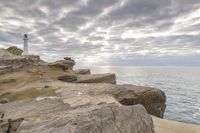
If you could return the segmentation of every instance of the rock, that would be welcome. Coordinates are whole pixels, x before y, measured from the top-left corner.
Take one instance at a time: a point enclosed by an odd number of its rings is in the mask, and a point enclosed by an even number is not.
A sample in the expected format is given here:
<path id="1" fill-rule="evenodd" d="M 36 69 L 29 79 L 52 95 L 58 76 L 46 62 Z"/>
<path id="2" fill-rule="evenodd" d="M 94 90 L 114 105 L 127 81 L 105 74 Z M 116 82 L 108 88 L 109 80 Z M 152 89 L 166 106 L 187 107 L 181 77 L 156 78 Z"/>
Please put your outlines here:
<path id="1" fill-rule="evenodd" d="M 61 99 L 47 99 L 49 100 L 31 101 L 20 101 L 8 103 L 0 106 L 0 112 L 5 112 L 4 119 L 9 119 L 16 120 L 21 118 L 25 118 L 20 124 L 18 123 L 19 127 L 16 128 L 18 133 L 51 133 L 49 132 L 58 133 L 64 133 L 68 132 L 75 133 L 114 133 L 118 132 L 127 133 L 154 133 L 154 128 L 152 119 L 150 115 L 146 111 L 143 106 L 139 105 L 129 106 L 121 106 L 116 103 L 108 104 L 104 103 L 98 104 L 88 104 L 80 106 L 72 107 L 65 101 L 65 102 Z M 72 93 L 69 97 L 74 97 Z M 3 130 L 1 125 L 0 130 Z M 77 87 L 79 89 L 85 89 Z"/>
<path id="2" fill-rule="evenodd" d="M 116 91 L 113 92 L 114 97 L 122 104 L 125 105 L 129 105 L 142 104 L 150 114 L 151 114 L 158 117 L 163 118 L 166 106 L 165 101 L 166 103 L 166 97 L 164 92 L 158 89 L 148 87 L 144 87 L 131 85 L 117 85 L 117 87 Z"/>
<path id="3" fill-rule="evenodd" d="M 55 97 L 51 98 L 39 97 L 31 99 L 30 101 L 23 97 L 20 97 L 20 101 L 14 101 L 0 105 L 0 111 L 5 113 L 3 121 L 10 119 L 13 120 L 24 118 L 21 124 L 16 128 L 18 133 L 63 133 L 67 132 L 72 133 L 117 133 L 115 132 L 124 133 L 154 133 L 154 127 L 150 114 L 160 117 L 163 117 L 166 99 L 165 94 L 161 90 L 147 87 L 128 85 L 114 85 L 116 82 L 115 74 L 99 74 L 87 75 L 76 74 L 73 70 L 73 66 L 75 65 L 75 61 L 68 57 L 63 60 L 57 61 L 49 64 L 39 65 L 40 62 L 37 57 L 23 56 L 9 56 L 5 62 L 5 58 L 1 59 L 4 63 L 10 64 L 12 68 L 26 68 L 26 66 L 36 66 L 34 67 L 28 67 L 24 70 L 20 69 L 20 71 L 11 73 L 0 77 L 2 83 L 0 87 L 2 96 L 7 92 L 12 92 L 16 90 L 19 92 L 24 90 L 28 91 L 34 88 L 40 89 L 41 88 L 46 89 L 51 88 Z M 39 61 L 39 63 L 34 63 Z"/>
<path id="4" fill-rule="evenodd" d="M 40 65 L 44 63 L 44 61 L 40 60 L 40 57 L 38 56 L 33 55 L 21 56 L 8 56 L 6 53 L 6 56 L 2 58 L 0 58 L 0 74 L 3 74 L 14 71 L 23 70 L 24 68 L 36 66 Z"/>
<path id="5" fill-rule="evenodd" d="M 65 132 L 74 133 L 117 133 L 115 132 L 124 133 L 155 133 L 154 129 L 153 122 L 151 117 L 142 106 L 138 105 L 134 106 L 118 106 L 114 104 L 104 105 L 94 106 L 79 108 L 68 110 L 63 110 L 62 112 L 46 113 L 42 115 L 38 118 L 38 116 L 30 117 L 25 118 L 25 121 L 23 121 L 18 129 L 18 133 L 51 133 L 49 132 L 58 133 L 67 133 Z"/>
<path id="6" fill-rule="evenodd" d="M 64 62 L 52 62 L 54 63 L 49 63 L 48 66 L 52 68 L 59 69 L 64 70 L 62 71 L 67 71 L 68 69 L 68 65 L 63 63 Z"/>
<path id="7" fill-rule="evenodd" d="M 75 65 L 75 61 L 73 60 L 61 60 L 51 63 L 49 63 L 48 66 L 50 66 L 52 68 L 60 69 L 64 71 L 69 71 L 69 72 L 73 71 L 73 66 Z"/>
<path id="8" fill-rule="evenodd" d="M 15 46 L 12 46 L 10 47 L 6 50 L 14 55 L 22 55 L 23 51 L 23 50 L 20 49 Z"/>
<path id="9" fill-rule="evenodd" d="M 58 86 L 62 89 L 57 90 L 56 93 L 64 103 L 68 103 L 71 107 L 76 108 L 85 106 L 89 105 L 93 105 L 96 106 L 102 104 L 102 103 L 107 104 L 114 103 L 120 105 L 120 103 L 114 98 L 112 94 L 115 89 L 115 85 L 111 84 L 100 83 L 96 84 L 92 83 L 88 84 L 79 84 L 67 83 L 63 84 L 63 83 L 54 82 L 55 87 L 56 86 Z"/>
<path id="10" fill-rule="evenodd" d="M 1 98 L 3 99 L 0 99 L 0 104 L 4 104 L 9 102 L 9 99 L 5 98 Z"/>
<path id="11" fill-rule="evenodd" d="M 0 133 L 17 133 L 18 128 L 24 119 L 22 118 L 18 118 L 20 119 L 13 119 L 15 120 L 12 119 L 4 120 L 0 122 Z"/>
<path id="12" fill-rule="evenodd" d="M 72 82 L 77 81 L 77 77 L 76 76 L 71 74 L 66 74 L 68 75 L 61 76 L 56 79 L 67 82 Z"/>
<path id="13" fill-rule="evenodd" d="M 7 73 L 12 71 L 12 66 L 0 66 L 0 75 L 3 74 Z"/>
<path id="14" fill-rule="evenodd" d="M 14 57 L 16 56 L 12 54 L 5 49 L 0 49 L 0 60 L 5 58 L 9 58 Z M 1 64 L 0 63 L 0 65 L 1 65 Z"/>
<path id="15" fill-rule="evenodd" d="M 2 122 L 4 118 L 4 115 L 6 115 L 2 112 L 0 112 L 0 122 Z"/>
<path id="16" fill-rule="evenodd" d="M 43 63 L 45 62 L 41 60 L 40 57 L 41 56 L 35 55 L 26 55 L 22 56 L 25 57 L 28 61 L 29 59 L 29 62 L 33 64 Z"/>
<path id="17" fill-rule="evenodd" d="M 0 66 L 0 70 L 1 70 L 4 71 L 2 70 L 12 69 L 12 66 Z"/>
<path id="18" fill-rule="evenodd" d="M 64 57 L 65 60 L 72 60 L 71 57 Z"/>
<path id="19" fill-rule="evenodd" d="M 158 89 L 154 88 L 130 85 L 120 85 L 106 84 L 98 83 L 100 84 L 95 84 L 91 83 L 93 84 L 66 84 L 63 86 L 60 84 L 59 86 L 63 88 L 55 92 L 60 96 L 63 101 L 69 104 L 73 107 L 77 107 L 85 105 L 97 105 L 103 103 L 114 103 L 128 106 L 133 105 L 139 104 L 143 105 L 150 114 L 158 117 L 163 118 L 164 113 L 166 105 L 165 106 L 166 98 L 164 92 Z M 53 83 L 56 84 L 56 82 Z"/>
<path id="20" fill-rule="evenodd" d="M 11 119 L 26 118 L 34 116 L 35 117 L 39 117 L 46 114 L 49 114 L 58 112 L 70 109 L 70 107 L 68 104 L 64 104 L 62 100 L 58 99 L 43 99 L 45 100 L 41 100 L 35 101 L 37 100 L 31 101 L 19 101 L 11 102 L 6 104 L 2 104 L 0 107 L 0 112 L 4 112 L 4 119 Z"/>
<path id="21" fill-rule="evenodd" d="M 91 74 L 90 69 L 77 69 L 79 70 L 75 70 L 76 75 L 77 74 L 81 74 L 84 75 Z"/>
<path id="22" fill-rule="evenodd" d="M 77 79 L 76 83 L 107 83 L 116 84 L 116 78 L 115 74 L 109 73 L 105 74 L 99 74 L 85 75 L 79 75 L 78 74 Z"/>

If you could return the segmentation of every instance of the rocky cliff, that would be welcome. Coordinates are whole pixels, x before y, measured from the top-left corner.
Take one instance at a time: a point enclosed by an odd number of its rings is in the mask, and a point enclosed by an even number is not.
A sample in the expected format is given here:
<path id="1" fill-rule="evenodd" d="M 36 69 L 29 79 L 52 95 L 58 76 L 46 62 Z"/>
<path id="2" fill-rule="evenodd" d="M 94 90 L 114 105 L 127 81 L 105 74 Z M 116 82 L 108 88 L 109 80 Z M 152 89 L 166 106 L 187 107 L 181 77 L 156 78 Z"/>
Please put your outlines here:
<path id="1" fill-rule="evenodd" d="M 0 49 L 0 75 L 5 73 L 15 71 L 24 69 L 28 67 L 30 67 L 44 63 L 45 63 L 45 62 L 41 60 L 39 56 L 33 55 L 28 55 L 24 56 L 20 55 L 20 53 L 18 53 L 18 48 L 16 53 L 16 49 L 15 49 L 11 47 L 12 48 L 4 49 Z"/>
<path id="2" fill-rule="evenodd" d="M 160 89 L 131 85 L 120 85 L 116 84 L 116 79 L 115 74 L 91 74 L 90 70 L 86 69 L 82 70 L 74 70 L 75 61 L 72 59 L 67 57 L 62 60 L 50 63 L 39 63 L 42 61 L 36 56 L 15 56 L 5 51 L 2 59 L 1 57 L 1 69 L 6 71 L 0 75 L 0 111 L 2 115 L 0 122 L 0 133 L 64 133 L 128 133 L 155 133 L 154 126 L 151 115 L 149 114 L 162 118 L 164 113 L 166 98 L 164 93 Z M 7 71 L 12 69 L 20 64 L 22 64 L 22 66 L 11 71 Z"/>

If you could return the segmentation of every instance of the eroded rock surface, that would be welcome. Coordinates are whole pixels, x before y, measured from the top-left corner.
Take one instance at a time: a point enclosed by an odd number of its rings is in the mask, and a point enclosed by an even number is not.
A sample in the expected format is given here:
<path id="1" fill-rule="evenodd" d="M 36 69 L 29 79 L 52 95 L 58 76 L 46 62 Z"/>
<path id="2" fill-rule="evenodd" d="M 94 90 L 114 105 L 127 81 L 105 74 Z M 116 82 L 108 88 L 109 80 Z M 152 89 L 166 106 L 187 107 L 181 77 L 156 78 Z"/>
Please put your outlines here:
<path id="1" fill-rule="evenodd" d="M 58 69 L 65 71 L 73 72 L 73 68 L 75 64 L 75 61 L 72 59 L 68 57 L 65 57 L 64 60 L 60 60 L 52 63 L 50 63 L 47 65 L 53 68 Z"/>
<path id="2" fill-rule="evenodd" d="M 91 74 L 91 73 L 90 69 L 79 69 L 75 70 L 76 75 L 77 74 L 86 75 Z"/>
<path id="3" fill-rule="evenodd" d="M 119 106 L 116 104 L 102 104 L 95 106 L 88 106 L 90 105 L 74 108 L 66 108 L 64 102 L 57 106 L 60 109 L 56 109 L 56 105 L 50 104 L 41 104 L 41 102 L 35 102 L 34 104 L 30 103 L 29 107 L 32 109 L 27 109 L 27 104 L 23 104 L 19 107 L 17 106 L 21 103 L 14 102 L 16 103 L 12 103 L 12 108 L 17 107 L 19 108 L 9 112 L 6 112 L 5 117 L 23 117 L 24 119 L 20 125 L 17 129 L 18 133 L 69 133 L 119 133 L 155 133 L 152 119 L 150 115 L 146 111 L 143 106 L 139 105 L 131 106 Z M 27 111 L 23 111 L 24 108 Z"/>
<path id="4" fill-rule="evenodd" d="M 115 74 L 112 74 L 108 73 L 106 74 L 92 74 L 88 75 L 72 74 L 66 74 L 58 77 L 57 79 L 63 81 L 67 82 L 82 83 L 107 83 L 116 84 L 116 78 Z"/>
<path id="5" fill-rule="evenodd" d="M 39 56 L 31 55 L 22 56 L 20 55 L 15 55 L 11 53 L 4 49 L 0 49 L 0 75 L 3 74 L 11 72 L 18 70 L 23 69 L 27 67 L 31 67 L 35 65 L 38 65 L 44 63 L 44 61 L 40 60 L 40 57 Z"/>
<path id="6" fill-rule="evenodd" d="M 67 84 L 61 89 L 57 90 L 56 93 L 61 97 L 64 102 L 68 103 L 72 106 L 74 107 L 86 105 L 88 104 L 97 105 L 101 103 L 117 103 L 128 106 L 139 104 L 143 105 L 150 114 L 158 117 L 163 118 L 164 113 L 166 105 L 165 106 L 166 98 L 164 92 L 158 89 L 154 88 L 138 86 L 130 85 L 122 85 L 102 84 Z"/>
<path id="7" fill-rule="evenodd" d="M 115 74 L 111 73 L 106 73 L 108 74 L 98 74 L 84 75 L 78 75 L 77 78 L 78 78 L 76 82 L 77 83 L 107 83 L 116 84 L 116 78 Z"/>
<path id="8" fill-rule="evenodd" d="M 17 133 L 17 131 L 20 125 L 24 119 L 25 118 L 11 119 L 4 119 L 4 113 L 0 112 L 0 133 Z"/>
<path id="9" fill-rule="evenodd" d="M 164 92 L 159 89 L 154 88 L 137 86 L 131 85 L 117 85 L 117 87 L 116 91 L 113 92 L 114 96 L 121 104 L 125 105 L 129 105 L 142 104 L 150 114 L 151 114 L 158 117 L 163 118 L 166 106 L 165 101 L 166 103 L 166 97 Z"/>
<path id="10" fill-rule="evenodd" d="M 43 99 L 43 100 L 36 101 L 38 100 L 32 101 L 18 101 L 5 104 L 1 105 L 0 108 L 0 112 L 3 112 L 4 114 L 4 118 L 7 119 L 12 119 L 25 118 L 33 116 L 35 117 L 39 117 L 46 114 L 57 112 L 69 109 L 70 108 L 69 104 L 65 104 L 61 101 L 63 100 L 55 99 Z"/>

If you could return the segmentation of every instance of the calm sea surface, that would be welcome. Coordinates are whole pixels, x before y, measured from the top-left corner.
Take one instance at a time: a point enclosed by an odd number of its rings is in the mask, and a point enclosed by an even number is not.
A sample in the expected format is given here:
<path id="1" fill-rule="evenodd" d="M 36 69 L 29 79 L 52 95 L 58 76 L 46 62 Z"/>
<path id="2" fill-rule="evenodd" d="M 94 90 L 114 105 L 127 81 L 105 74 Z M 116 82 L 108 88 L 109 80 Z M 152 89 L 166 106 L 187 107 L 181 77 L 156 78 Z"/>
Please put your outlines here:
<path id="1" fill-rule="evenodd" d="M 165 113 L 165 118 L 182 122 L 198 124 L 200 124 L 200 67 L 92 67 L 91 69 L 92 73 L 102 73 L 111 72 L 116 73 L 117 79 L 117 83 L 120 84 L 130 84 L 146 86 L 155 87 L 162 89 L 166 94 L 167 98 L 167 107 Z"/>

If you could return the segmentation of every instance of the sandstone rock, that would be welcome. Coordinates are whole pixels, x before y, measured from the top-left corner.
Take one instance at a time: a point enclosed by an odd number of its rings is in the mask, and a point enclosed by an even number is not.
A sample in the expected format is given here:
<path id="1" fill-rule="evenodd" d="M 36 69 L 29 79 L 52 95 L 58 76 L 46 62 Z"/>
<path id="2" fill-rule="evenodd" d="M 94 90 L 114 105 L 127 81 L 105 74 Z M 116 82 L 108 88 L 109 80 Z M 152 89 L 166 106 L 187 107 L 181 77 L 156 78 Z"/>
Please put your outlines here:
<path id="1" fill-rule="evenodd" d="M 118 132 L 127 133 L 154 133 L 154 128 L 151 116 L 147 113 L 143 106 L 138 105 L 130 106 L 121 106 L 116 103 L 108 104 L 104 103 L 94 104 L 87 104 L 80 106 L 72 107 L 71 108 L 67 102 L 71 102 L 68 100 L 64 102 L 63 99 L 50 99 L 46 100 L 34 101 L 29 102 L 21 101 L 4 104 L 0 106 L 0 111 L 5 113 L 4 119 L 8 119 L 17 120 L 21 118 L 25 118 L 20 124 L 18 123 L 16 127 L 18 133 L 64 133 L 68 132 L 75 133 L 114 133 Z M 72 90 L 70 97 L 74 97 L 73 93 L 76 91 Z M 81 90 L 86 91 L 82 88 L 76 87 Z M 4 129 L 1 125 L 0 130 Z M 92 95 L 92 93 L 88 93 L 88 95 Z M 102 94 L 99 91 L 98 95 Z M 90 91 L 89 87 L 87 91 Z M 108 84 L 110 86 L 114 85 Z M 9 128 L 6 127 L 4 123 L 4 127 Z M 71 86 L 68 87 L 71 88 Z"/>
<path id="2" fill-rule="evenodd" d="M 49 86 L 56 91 L 56 98 L 54 99 L 38 98 L 32 101 L 16 101 L 0 105 L 0 111 L 5 113 L 4 119 L 10 119 L 14 120 L 24 118 L 17 130 L 18 133 L 63 133 L 67 132 L 74 133 L 135 133 L 133 132 L 142 133 L 154 133 L 154 129 L 151 117 L 147 112 L 158 117 L 162 117 L 164 113 L 166 98 L 164 92 L 158 89 L 129 85 L 114 85 L 116 82 L 115 74 L 102 74 L 86 75 L 76 74 L 73 70 L 73 66 L 75 65 L 75 61 L 68 57 L 62 60 L 42 66 L 35 67 L 31 74 L 28 70 L 20 72 L 12 73 L 10 75 L 13 79 L 12 75 L 13 73 L 15 78 L 18 74 L 22 77 L 20 81 L 15 83 L 6 90 L 6 86 L 9 82 L 1 76 L 4 83 L 2 89 L 3 93 L 15 90 L 17 91 L 26 90 L 33 88 L 47 88 Z M 30 65 L 37 64 L 38 60 L 37 57 L 23 56 L 16 57 L 12 57 L 6 58 L 7 64 L 12 63 L 11 68 L 23 68 Z M 28 75 L 28 83 L 26 83 L 27 79 L 25 75 Z M 38 75 L 37 71 L 42 71 Z M 60 80 L 67 81 L 67 82 L 58 81 Z M 35 78 L 31 78 L 34 74 Z M 55 71 L 51 68 L 57 69 Z M 69 82 L 76 82 L 74 83 L 67 83 Z M 5 58 L 1 60 L 5 61 Z M 60 79 L 56 80 L 56 78 Z"/>
<path id="3" fill-rule="evenodd" d="M 26 119 L 26 121 L 23 121 L 18 130 L 21 133 L 51 133 L 49 132 L 58 133 L 95 133 L 118 133 L 116 132 L 123 133 L 155 133 L 154 129 L 153 122 L 151 117 L 142 106 L 139 105 L 126 107 L 127 106 L 118 106 L 109 104 L 111 105 L 108 105 L 93 106 L 86 108 L 74 109 L 66 111 L 61 112 L 57 112 L 50 114 L 46 114 L 42 115 L 39 120 L 37 117 L 31 117 Z"/>
<path id="4" fill-rule="evenodd" d="M 164 92 L 158 89 L 148 87 L 144 87 L 131 85 L 117 85 L 117 87 L 116 91 L 113 92 L 114 97 L 122 104 L 125 105 L 129 105 L 142 104 L 150 114 L 151 114 L 158 117 L 163 118 L 166 106 L 165 101 L 166 103 L 166 97 Z"/>
<path id="5" fill-rule="evenodd" d="M 96 106 L 101 104 L 104 103 L 108 104 L 113 103 L 120 105 L 118 101 L 114 98 L 112 94 L 112 89 L 114 92 L 115 88 L 115 85 L 111 84 L 100 83 L 96 84 L 92 83 L 88 84 L 82 84 L 64 83 L 66 84 L 54 82 L 55 87 L 56 86 L 58 86 L 62 89 L 58 89 L 56 92 L 56 93 L 64 103 L 68 103 L 71 107 L 76 108 L 89 105 L 94 105 Z"/>
<path id="6" fill-rule="evenodd" d="M 0 66 L 0 70 L 12 69 L 12 66 Z"/>
<path id="7" fill-rule="evenodd" d="M 43 99 L 45 100 L 33 101 L 19 101 L 7 103 L 0 106 L 0 112 L 4 112 L 4 119 L 11 119 L 26 118 L 34 116 L 35 117 L 39 117 L 46 114 L 54 113 L 69 109 L 70 109 L 70 106 L 68 104 L 64 104 L 62 100 L 56 99 Z"/>
<path id="8" fill-rule="evenodd" d="M 115 74 L 109 73 L 105 74 L 99 74 L 85 75 L 78 75 L 77 78 L 78 78 L 76 82 L 77 83 L 107 83 L 116 84 L 116 78 Z"/>
<path id="9" fill-rule="evenodd" d="M 18 118 L 20 119 L 13 119 L 15 120 L 11 119 L 5 120 L 0 121 L 0 133 L 17 133 L 18 128 L 24 119 L 22 118 Z"/>
<path id="10" fill-rule="evenodd" d="M 73 60 L 61 60 L 51 63 L 49 63 L 48 66 L 50 66 L 52 68 L 60 69 L 64 71 L 73 71 L 73 66 L 75 65 L 75 61 Z"/>
<path id="11" fill-rule="evenodd" d="M 66 74 L 68 75 L 61 76 L 56 79 L 67 82 L 72 82 L 77 81 L 77 77 L 76 76 L 71 74 Z"/>
<path id="12" fill-rule="evenodd" d="M 12 71 L 12 66 L 0 66 L 0 75 L 3 74 L 7 73 Z"/>
<path id="13" fill-rule="evenodd" d="M 32 55 L 28 55 L 26 56 L 9 56 L 2 58 L 0 58 L 0 74 L 4 74 L 10 72 L 19 70 L 23 70 L 25 68 L 29 67 L 36 66 L 40 65 L 44 63 L 44 61 L 40 60 L 40 57 L 38 56 Z"/>
<path id="14" fill-rule="evenodd" d="M 77 69 L 79 70 L 75 70 L 76 75 L 77 74 L 81 74 L 84 75 L 91 74 L 90 69 Z"/>
<path id="15" fill-rule="evenodd" d="M 6 50 L 14 55 L 22 55 L 23 51 L 23 50 L 20 49 L 15 46 L 12 46 L 10 47 Z"/>
<path id="16" fill-rule="evenodd" d="M 85 105 L 97 105 L 103 103 L 119 103 L 127 106 L 139 104 L 143 105 L 149 113 L 155 116 L 159 117 L 163 117 L 166 105 L 165 106 L 166 99 L 164 92 L 158 89 L 154 88 L 130 85 L 122 85 L 104 84 L 98 83 L 100 84 L 95 84 L 91 83 L 93 84 L 65 84 L 64 86 L 60 85 L 61 89 L 56 91 L 56 92 L 61 98 L 64 102 L 69 104 L 73 107 L 77 107 Z M 59 86 L 58 83 L 57 86 Z"/>

